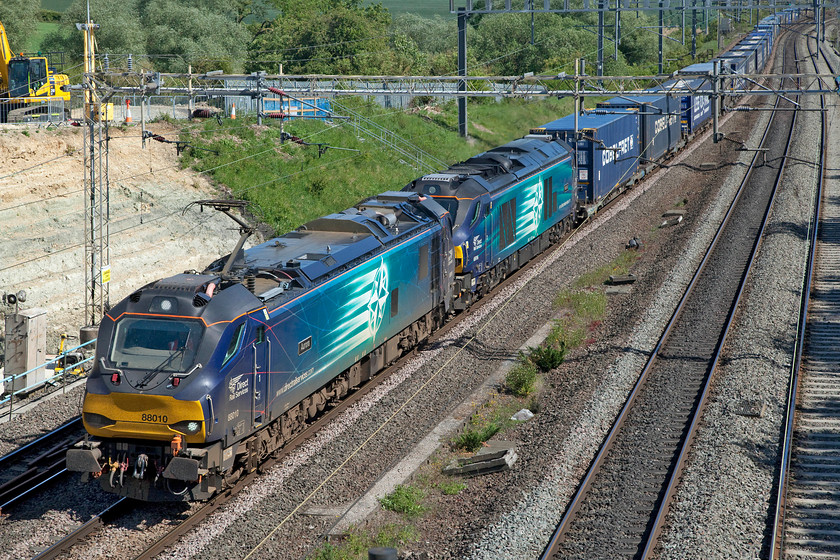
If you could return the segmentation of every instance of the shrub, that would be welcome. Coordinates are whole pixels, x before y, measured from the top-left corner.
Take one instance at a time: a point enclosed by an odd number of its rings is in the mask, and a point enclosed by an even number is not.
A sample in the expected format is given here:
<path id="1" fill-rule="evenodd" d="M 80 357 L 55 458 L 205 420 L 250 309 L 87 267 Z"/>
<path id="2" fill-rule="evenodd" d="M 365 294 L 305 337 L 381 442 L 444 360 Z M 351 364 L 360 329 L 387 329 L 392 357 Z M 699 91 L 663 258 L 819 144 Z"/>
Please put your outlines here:
<path id="1" fill-rule="evenodd" d="M 520 397 L 525 397 L 531 394 L 534 390 L 536 385 L 537 369 L 535 365 L 529 361 L 523 361 L 508 372 L 505 379 L 505 385 L 511 392 Z"/>
<path id="2" fill-rule="evenodd" d="M 481 448 L 482 443 L 487 441 L 500 431 L 501 427 L 496 423 L 492 422 L 481 428 L 471 428 L 466 430 L 455 439 L 454 443 L 455 449 L 462 449 L 470 452 L 474 452 Z"/>
<path id="3" fill-rule="evenodd" d="M 421 514 L 427 509 L 420 503 L 426 494 L 420 489 L 409 485 L 398 485 L 393 492 L 380 499 L 380 503 L 384 509 L 404 514 L 410 517 L 416 516 Z"/>
<path id="4" fill-rule="evenodd" d="M 547 372 L 557 367 L 563 363 L 565 357 L 566 349 L 565 341 L 561 340 L 558 347 L 551 344 L 546 345 L 542 345 L 536 348 L 529 348 L 529 360 L 535 364 L 542 372 Z"/>

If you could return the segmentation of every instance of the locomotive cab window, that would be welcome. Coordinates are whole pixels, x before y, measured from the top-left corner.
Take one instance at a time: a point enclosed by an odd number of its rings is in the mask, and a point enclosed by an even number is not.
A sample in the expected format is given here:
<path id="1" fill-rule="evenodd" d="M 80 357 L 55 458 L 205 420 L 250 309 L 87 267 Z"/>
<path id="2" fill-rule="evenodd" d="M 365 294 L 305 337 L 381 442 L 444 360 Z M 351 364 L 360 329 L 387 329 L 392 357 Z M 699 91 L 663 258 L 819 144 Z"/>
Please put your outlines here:
<path id="1" fill-rule="evenodd" d="M 245 327 L 245 323 L 238 325 L 232 337 L 224 358 L 222 365 L 225 365 L 236 353 L 240 346 L 242 339 L 244 335 Z"/>
<path id="2" fill-rule="evenodd" d="M 476 202 L 473 214 L 471 219 L 470 224 L 471 225 L 475 224 L 478 220 L 481 214 L 481 206 L 480 202 Z"/>
<path id="3" fill-rule="evenodd" d="M 109 358 L 117 367 L 131 369 L 159 369 L 160 371 L 183 372 L 192 367 L 197 349 L 204 331 L 203 325 L 197 320 L 176 320 L 133 317 L 129 316 L 121 319 L 116 323 L 114 339 Z"/>
<path id="4" fill-rule="evenodd" d="M 418 280 L 425 278 L 428 274 L 429 268 L 429 247 L 428 243 L 423 245 L 419 249 L 418 277 L 417 275 Z"/>

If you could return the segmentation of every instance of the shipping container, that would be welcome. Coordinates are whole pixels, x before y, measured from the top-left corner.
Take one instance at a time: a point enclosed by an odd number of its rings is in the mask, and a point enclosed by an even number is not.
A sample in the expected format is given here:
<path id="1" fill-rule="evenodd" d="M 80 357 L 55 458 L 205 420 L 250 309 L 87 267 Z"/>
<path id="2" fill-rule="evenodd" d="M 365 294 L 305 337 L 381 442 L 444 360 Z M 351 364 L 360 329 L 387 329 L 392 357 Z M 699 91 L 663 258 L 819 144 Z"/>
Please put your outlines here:
<path id="1" fill-rule="evenodd" d="M 698 77 L 694 78 L 687 77 L 683 79 L 669 81 L 654 90 L 690 89 L 695 92 L 709 92 L 696 94 L 680 96 L 681 124 L 683 133 L 689 135 L 693 134 L 711 118 L 711 99 L 709 95 L 711 91 L 711 84 L 707 78 Z M 710 68 L 712 63 L 702 63 Z"/>
<path id="2" fill-rule="evenodd" d="M 640 118 L 640 153 L 643 160 L 651 160 L 656 161 L 670 151 L 676 149 L 681 138 L 681 126 L 680 103 L 679 98 L 665 95 L 659 96 L 620 96 L 598 104 L 599 108 L 607 110 L 629 112 L 636 112 Z"/>
<path id="3" fill-rule="evenodd" d="M 542 134 L 547 134 L 560 139 L 576 147 L 576 161 L 578 185 L 578 199 L 587 206 L 589 215 L 595 211 L 615 188 L 632 180 L 638 168 L 639 148 L 639 116 L 634 112 L 611 114 L 587 112 L 578 116 L 578 139 L 576 140 L 574 125 L 574 114 L 553 121 L 531 132 Z"/>

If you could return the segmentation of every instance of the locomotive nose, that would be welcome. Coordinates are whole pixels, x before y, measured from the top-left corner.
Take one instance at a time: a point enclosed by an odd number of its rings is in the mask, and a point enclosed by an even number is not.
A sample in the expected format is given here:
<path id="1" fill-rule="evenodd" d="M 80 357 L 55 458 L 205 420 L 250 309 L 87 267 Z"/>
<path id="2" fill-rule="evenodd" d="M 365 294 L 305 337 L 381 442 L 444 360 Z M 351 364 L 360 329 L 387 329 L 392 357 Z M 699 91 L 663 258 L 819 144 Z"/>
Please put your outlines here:
<path id="1" fill-rule="evenodd" d="M 124 438 L 169 441 L 176 435 L 182 435 L 188 444 L 205 443 L 204 414 L 200 401 L 179 400 L 169 396 L 114 393 L 103 395 L 88 393 L 84 401 L 83 420 L 86 429 L 92 435 L 108 438 Z"/>

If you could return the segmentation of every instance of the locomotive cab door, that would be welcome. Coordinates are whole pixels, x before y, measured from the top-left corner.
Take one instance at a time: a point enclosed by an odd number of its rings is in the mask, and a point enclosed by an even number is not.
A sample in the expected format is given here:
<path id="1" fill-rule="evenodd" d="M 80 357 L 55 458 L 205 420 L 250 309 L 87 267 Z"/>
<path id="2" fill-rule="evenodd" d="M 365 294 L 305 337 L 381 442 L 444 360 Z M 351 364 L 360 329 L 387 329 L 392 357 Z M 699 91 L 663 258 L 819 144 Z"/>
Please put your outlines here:
<path id="1" fill-rule="evenodd" d="M 269 371 L 269 358 L 268 345 L 265 338 L 265 327 L 261 325 L 256 328 L 254 343 L 252 343 L 253 357 L 253 374 L 254 386 L 253 386 L 251 407 L 252 413 L 252 427 L 256 428 L 262 425 L 267 419 L 267 413 L 266 409 Z"/>

